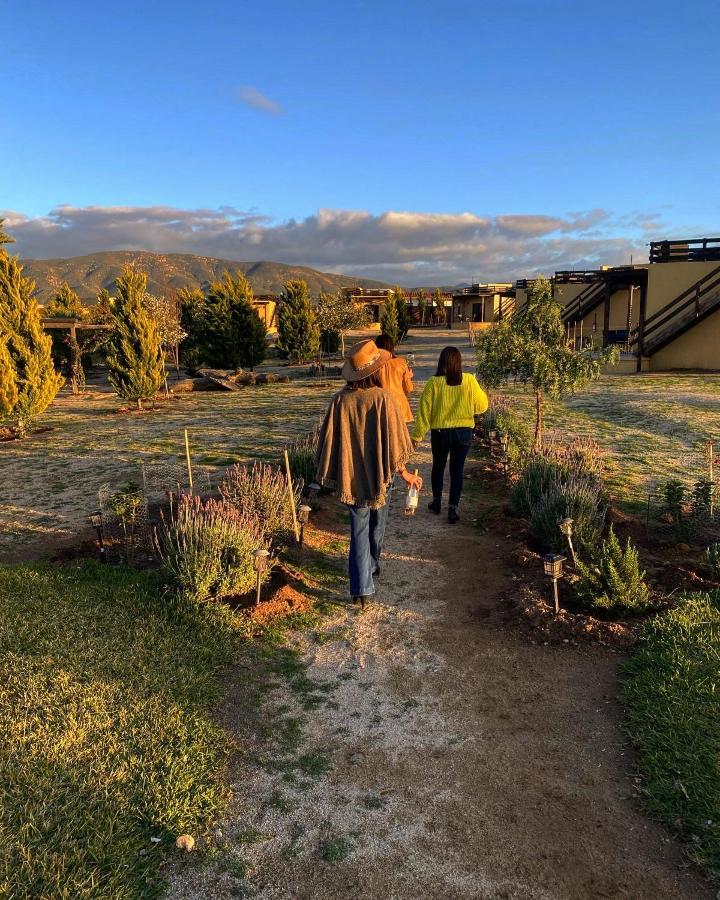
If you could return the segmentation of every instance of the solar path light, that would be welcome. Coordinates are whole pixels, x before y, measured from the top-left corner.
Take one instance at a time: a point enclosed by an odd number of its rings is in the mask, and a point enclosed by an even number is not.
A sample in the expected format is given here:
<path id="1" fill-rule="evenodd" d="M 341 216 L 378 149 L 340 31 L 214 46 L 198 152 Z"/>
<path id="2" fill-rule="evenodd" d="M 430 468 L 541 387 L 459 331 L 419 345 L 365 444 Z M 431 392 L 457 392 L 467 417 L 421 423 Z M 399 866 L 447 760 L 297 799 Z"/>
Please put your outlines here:
<path id="1" fill-rule="evenodd" d="M 259 605 L 260 601 L 262 575 L 268 568 L 270 552 L 267 549 L 261 548 L 253 551 L 253 569 L 255 570 L 257 578 L 256 595 L 256 605 Z"/>
<path id="2" fill-rule="evenodd" d="M 572 540 L 573 528 L 573 519 L 569 517 L 565 517 L 558 522 L 559 527 L 562 534 L 567 540 L 572 560 L 575 566 L 577 563 L 577 559 Z"/>
<path id="3" fill-rule="evenodd" d="M 312 509 L 309 505 L 303 505 L 298 508 L 298 519 L 300 526 L 300 542 L 301 547 L 304 543 L 304 535 L 305 525 L 309 522 Z"/>
<path id="4" fill-rule="evenodd" d="M 100 512 L 95 512 L 89 516 L 89 520 L 97 535 L 102 562 L 106 562 L 106 549 L 104 543 L 104 532 L 102 520 L 102 516 Z"/>
<path id="5" fill-rule="evenodd" d="M 542 557 L 543 561 L 545 574 L 552 579 L 553 585 L 553 592 L 555 615 L 559 613 L 558 581 L 562 574 L 563 567 L 566 557 L 556 554 L 548 554 Z"/>

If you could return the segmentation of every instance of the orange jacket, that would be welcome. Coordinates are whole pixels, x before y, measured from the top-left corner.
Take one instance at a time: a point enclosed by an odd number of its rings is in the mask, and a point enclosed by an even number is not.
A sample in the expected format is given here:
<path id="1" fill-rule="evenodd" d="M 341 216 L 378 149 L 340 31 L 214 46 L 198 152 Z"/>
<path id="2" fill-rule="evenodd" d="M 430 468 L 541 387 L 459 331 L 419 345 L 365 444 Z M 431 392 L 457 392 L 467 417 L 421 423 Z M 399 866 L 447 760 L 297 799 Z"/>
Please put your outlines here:
<path id="1" fill-rule="evenodd" d="M 413 375 L 405 359 L 398 357 L 394 357 L 379 371 L 383 388 L 389 391 L 396 401 L 405 421 L 409 422 L 413 421 L 413 415 L 407 397 L 414 390 Z"/>

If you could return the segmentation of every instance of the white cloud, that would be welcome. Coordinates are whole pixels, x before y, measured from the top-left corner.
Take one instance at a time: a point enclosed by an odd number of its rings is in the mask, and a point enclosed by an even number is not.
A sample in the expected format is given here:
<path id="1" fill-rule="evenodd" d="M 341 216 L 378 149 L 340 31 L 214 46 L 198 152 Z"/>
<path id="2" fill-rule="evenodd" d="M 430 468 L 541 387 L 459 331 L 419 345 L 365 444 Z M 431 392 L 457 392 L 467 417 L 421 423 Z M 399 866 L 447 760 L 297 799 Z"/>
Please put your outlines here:
<path id="1" fill-rule="evenodd" d="M 241 86 L 237 89 L 237 95 L 240 102 L 252 108 L 274 115 L 280 115 L 285 111 L 281 105 L 253 86 L 247 85 Z"/>
<path id="2" fill-rule="evenodd" d="M 366 211 L 320 209 L 315 215 L 281 222 L 230 207 L 188 210 L 162 206 L 140 207 L 76 207 L 63 204 L 44 216 L 30 217 L 14 212 L 0 212 L 7 220 L 5 227 L 15 236 L 17 251 L 29 258 L 67 257 L 105 250 L 126 249 L 199 254 L 235 260 L 270 260 L 377 278 L 408 285 L 463 282 L 476 275 L 485 280 L 504 280 L 566 268 L 588 268 L 629 262 L 631 253 L 636 262 L 646 257 L 646 242 L 653 236 L 665 236 L 653 213 L 635 213 L 620 220 L 601 210 L 568 214 L 564 217 L 537 215 L 478 216 L 472 213 L 422 213 L 390 210 L 376 215 Z"/>

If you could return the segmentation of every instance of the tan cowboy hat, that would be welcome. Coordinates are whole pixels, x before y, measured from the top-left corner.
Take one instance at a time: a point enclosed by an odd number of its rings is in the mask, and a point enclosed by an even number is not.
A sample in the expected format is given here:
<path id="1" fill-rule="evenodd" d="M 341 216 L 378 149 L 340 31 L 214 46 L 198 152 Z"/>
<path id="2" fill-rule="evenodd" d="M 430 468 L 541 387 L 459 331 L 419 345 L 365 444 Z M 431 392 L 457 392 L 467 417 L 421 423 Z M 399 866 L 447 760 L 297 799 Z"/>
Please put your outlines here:
<path id="1" fill-rule="evenodd" d="M 355 344 L 346 354 L 346 358 L 342 370 L 342 375 L 347 382 L 354 382 L 365 378 L 373 374 L 383 367 L 392 357 L 388 351 L 378 348 L 373 340 L 369 339 Z"/>

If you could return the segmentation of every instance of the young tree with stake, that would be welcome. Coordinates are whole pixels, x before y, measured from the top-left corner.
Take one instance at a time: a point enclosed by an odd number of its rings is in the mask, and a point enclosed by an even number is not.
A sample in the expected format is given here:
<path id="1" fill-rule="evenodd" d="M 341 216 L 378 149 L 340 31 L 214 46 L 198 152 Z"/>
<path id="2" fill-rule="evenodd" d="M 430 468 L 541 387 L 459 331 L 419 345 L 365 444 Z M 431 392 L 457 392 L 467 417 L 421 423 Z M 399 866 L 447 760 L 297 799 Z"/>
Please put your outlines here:
<path id="1" fill-rule="evenodd" d="M 511 317 L 482 332 L 477 341 L 478 376 L 484 385 L 493 388 L 514 380 L 529 386 L 534 390 L 536 408 L 534 445 L 537 450 L 542 446 L 544 402 L 546 398 L 559 399 L 574 393 L 600 376 L 602 367 L 617 360 L 618 348 L 608 347 L 599 352 L 578 351 L 568 342 L 562 320 L 562 310 L 553 297 L 550 282 L 544 278 L 538 278 L 529 292 L 526 305 Z"/>

